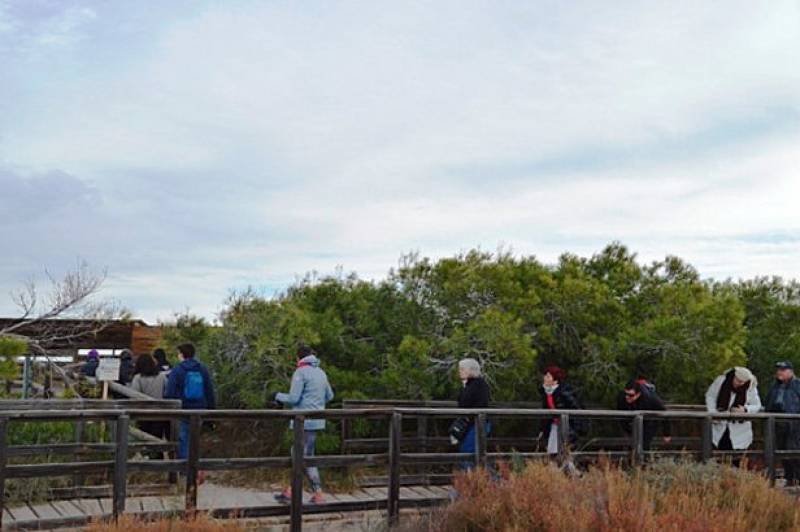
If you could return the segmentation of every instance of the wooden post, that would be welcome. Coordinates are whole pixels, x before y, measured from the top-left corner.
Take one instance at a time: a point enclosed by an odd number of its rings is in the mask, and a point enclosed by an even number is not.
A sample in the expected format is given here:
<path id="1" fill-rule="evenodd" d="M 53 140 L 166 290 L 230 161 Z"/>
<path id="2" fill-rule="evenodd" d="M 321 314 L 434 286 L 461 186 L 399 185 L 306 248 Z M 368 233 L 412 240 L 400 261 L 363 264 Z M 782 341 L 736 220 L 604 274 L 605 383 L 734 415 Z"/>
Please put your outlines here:
<path id="1" fill-rule="evenodd" d="M 631 461 L 633 466 L 642 465 L 644 453 L 643 444 L 644 420 L 643 415 L 639 414 L 634 417 L 632 428 L 632 450 Z"/>
<path id="2" fill-rule="evenodd" d="M 705 463 L 712 459 L 712 421 L 710 416 L 703 417 L 702 428 L 702 459 Z"/>
<path id="3" fill-rule="evenodd" d="M 770 484 L 774 486 L 776 475 L 776 459 L 775 455 L 776 445 L 775 437 L 776 431 L 776 422 L 774 417 L 769 417 L 766 421 L 764 436 L 764 458 Z"/>
<path id="4" fill-rule="evenodd" d="M 387 509 L 390 526 L 396 524 L 399 517 L 400 472 L 400 464 L 402 428 L 402 414 L 396 412 L 392 414 L 390 423 L 389 444 L 389 479 Z"/>
<path id="5" fill-rule="evenodd" d="M 81 419 L 76 422 L 75 437 L 75 442 L 78 444 L 82 444 L 84 441 L 84 436 L 86 421 Z M 85 482 L 85 477 L 83 473 L 78 473 L 73 476 L 73 486 L 83 486 Z"/>
<path id="6" fill-rule="evenodd" d="M 127 475 L 128 442 L 129 428 L 129 416 L 126 414 L 121 414 L 118 418 L 116 424 L 116 435 L 115 458 L 113 485 L 113 505 L 112 511 L 115 521 L 125 510 Z"/>
<path id="7" fill-rule="evenodd" d="M 170 419 L 169 443 L 179 443 L 179 439 L 180 421 L 177 419 Z M 168 475 L 168 482 L 171 484 L 177 484 L 178 476 L 176 472 L 170 472 Z M 177 455 L 175 448 L 165 453 L 165 458 L 170 459 L 174 459 Z"/>
<path id="8" fill-rule="evenodd" d="M 486 413 L 481 413 L 476 417 L 475 424 L 475 463 L 476 467 L 481 467 L 485 468 L 487 465 L 487 459 L 486 455 L 487 451 L 486 424 Z"/>
<path id="9" fill-rule="evenodd" d="M 200 450 L 200 438 L 202 426 L 202 418 L 198 415 L 191 415 L 189 419 L 188 451 L 186 469 L 186 484 L 185 507 L 187 514 L 191 515 L 197 509 L 198 471 L 198 465 Z"/>
<path id="10" fill-rule="evenodd" d="M 4 495 L 5 491 L 6 461 L 7 463 L 7 436 L 8 418 L 2 417 L 0 420 L 0 529 L 2 529 L 3 524 L 2 519 L 4 511 L 5 503 Z"/>
<path id="11" fill-rule="evenodd" d="M 563 462 L 568 457 L 569 451 L 570 430 L 569 423 L 569 414 L 561 414 L 560 417 L 558 434 L 559 452 L 560 458 Z"/>
<path id="12" fill-rule="evenodd" d="M 417 437 L 419 440 L 419 452 L 427 452 L 428 448 L 427 436 L 428 432 L 428 418 L 420 415 L 417 419 Z"/>
<path id="13" fill-rule="evenodd" d="M 294 416 L 293 428 L 292 465 L 291 492 L 291 517 L 290 528 L 291 532 L 301 532 L 302 528 L 303 483 L 304 467 L 304 425 L 305 419 L 303 415 Z"/>

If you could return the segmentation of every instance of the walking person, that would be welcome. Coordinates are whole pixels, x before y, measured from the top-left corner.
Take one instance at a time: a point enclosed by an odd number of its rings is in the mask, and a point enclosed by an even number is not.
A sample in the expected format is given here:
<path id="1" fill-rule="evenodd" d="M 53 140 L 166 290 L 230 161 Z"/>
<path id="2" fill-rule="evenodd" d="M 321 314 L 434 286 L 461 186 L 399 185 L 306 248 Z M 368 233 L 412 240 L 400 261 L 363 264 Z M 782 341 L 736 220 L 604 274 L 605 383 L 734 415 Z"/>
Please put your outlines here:
<path id="1" fill-rule="evenodd" d="M 716 378 L 708 388 L 705 398 L 708 411 L 737 414 L 756 413 L 760 411 L 762 406 L 757 387 L 757 380 L 750 370 L 744 367 L 734 367 Z M 749 448 L 753 441 L 753 432 L 751 420 L 715 420 L 712 424 L 712 442 L 715 448 L 722 451 L 745 450 Z M 731 462 L 738 468 L 740 460 L 735 459 Z"/>
<path id="2" fill-rule="evenodd" d="M 320 361 L 314 350 L 308 346 L 302 345 L 297 350 L 297 365 L 292 378 L 289 393 L 276 393 L 272 401 L 290 406 L 294 410 L 324 410 L 327 403 L 333 399 L 334 395 L 326 374 L 320 367 Z M 304 456 L 314 456 L 317 437 L 320 431 L 324 430 L 326 425 L 325 419 L 305 419 L 304 424 Z M 324 502 L 324 497 L 322 493 L 321 478 L 317 467 L 307 467 L 306 472 L 312 491 L 311 504 L 319 504 Z M 274 497 L 281 502 L 288 503 L 291 499 L 291 488 L 287 488 L 281 493 Z"/>
<path id="3" fill-rule="evenodd" d="M 565 381 L 567 372 L 556 366 L 550 366 L 544 369 L 541 388 L 543 409 L 564 409 L 571 410 L 582 409 L 580 402 L 572 387 Z M 546 437 L 547 445 L 547 452 L 554 457 L 566 449 L 560 449 L 559 429 L 561 421 L 559 417 L 547 417 L 541 421 L 539 438 Z M 568 439 L 565 443 L 568 447 L 576 442 L 578 437 L 578 427 L 580 423 L 573 419 L 570 419 L 568 430 Z"/>
<path id="4" fill-rule="evenodd" d="M 167 381 L 167 374 L 160 371 L 156 361 L 150 354 L 145 353 L 137 357 L 135 365 L 135 374 L 131 383 L 130 387 L 134 390 L 149 396 L 155 399 L 163 399 Z M 159 438 L 168 439 L 170 431 L 170 422 L 162 420 L 144 420 L 137 423 L 141 430 Z"/>
<path id="5" fill-rule="evenodd" d="M 640 411 L 665 411 L 666 407 L 663 401 L 655 391 L 655 387 L 645 380 L 639 378 L 628 382 L 617 397 L 617 410 Z M 644 451 L 650 451 L 652 441 L 661 425 L 663 432 L 663 441 L 668 444 L 671 440 L 671 426 L 668 420 L 649 419 L 645 418 L 643 425 L 642 443 Z M 632 431 L 632 420 L 626 419 L 621 421 L 624 429 L 629 435 Z"/>
<path id="6" fill-rule="evenodd" d="M 164 397 L 170 399 L 179 399 L 182 403 L 182 409 L 215 409 L 216 403 L 213 382 L 207 368 L 195 358 L 196 351 L 194 345 L 190 343 L 185 343 L 178 346 L 178 355 L 181 361 L 169 374 Z M 181 418 L 179 432 L 179 438 L 178 459 L 184 459 L 188 458 L 189 421 Z M 202 483 L 205 476 L 201 470 L 198 474 L 198 482 Z"/>
<path id="7" fill-rule="evenodd" d="M 766 397 L 766 408 L 768 412 L 794 414 L 800 413 L 800 382 L 794 374 L 792 361 L 781 361 L 776 364 L 776 378 Z M 793 421 L 777 421 L 776 426 L 776 450 L 800 450 L 800 422 L 792 420 Z M 796 486 L 800 480 L 800 464 L 797 458 L 782 459 L 786 486 Z"/>
<path id="8" fill-rule="evenodd" d="M 477 408 L 484 409 L 489 407 L 490 397 L 490 387 L 482 375 L 480 363 L 476 360 L 471 358 L 467 358 L 459 361 L 458 366 L 458 372 L 462 385 L 458 400 L 458 408 Z M 476 447 L 477 434 L 473 417 L 460 417 L 452 424 L 450 429 L 451 443 L 457 444 L 459 453 L 475 453 Z M 474 461 L 466 461 L 461 464 L 461 469 L 468 470 L 474 468 Z M 491 431 L 491 424 L 487 421 L 485 425 L 485 432 L 487 436 Z"/>

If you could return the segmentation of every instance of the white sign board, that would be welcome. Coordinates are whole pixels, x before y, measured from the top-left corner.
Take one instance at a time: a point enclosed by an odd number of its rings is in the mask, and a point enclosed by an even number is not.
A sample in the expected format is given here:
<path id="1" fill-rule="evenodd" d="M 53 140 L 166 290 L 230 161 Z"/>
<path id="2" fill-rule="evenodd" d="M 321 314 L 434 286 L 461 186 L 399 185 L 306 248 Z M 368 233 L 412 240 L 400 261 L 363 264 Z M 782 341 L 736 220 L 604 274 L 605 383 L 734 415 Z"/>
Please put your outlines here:
<path id="1" fill-rule="evenodd" d="M 100 358 L 98 366 L 96 370 L 96 377 L 98 381 L 117 381 L 119 378 L 121 362 L 119 357 L 107 356 Z"/>

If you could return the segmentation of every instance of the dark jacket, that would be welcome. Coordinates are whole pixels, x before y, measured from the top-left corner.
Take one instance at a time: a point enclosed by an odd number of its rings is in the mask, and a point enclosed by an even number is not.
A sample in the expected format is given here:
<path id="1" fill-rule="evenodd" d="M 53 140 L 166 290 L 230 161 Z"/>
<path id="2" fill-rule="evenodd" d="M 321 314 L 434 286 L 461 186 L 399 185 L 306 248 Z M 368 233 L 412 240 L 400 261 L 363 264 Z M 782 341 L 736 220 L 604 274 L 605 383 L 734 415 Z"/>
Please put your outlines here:
<path id="1" fill-rule="evenodd" d="M 208 371 L 206 367 L 194 358 L 190 358 L 183 361 L 171 370 L 167 383 L 164 398 L 182 400 L 182 409 L 214 409 L 216 405 L 213 383 Z M 184 385 L 187 373 L 191 371 L 197 371 L 203 376 L 204 397 L 196 400 L 191 400 L 184 398 Z"/>
<path id="2" fill-rule="evenodd" d="M 617 409 L 631 411 L 665 411 L 666 407 L 662 399 L 658 396 L 654 390 L 645 386 L 641 386 L 641 396 L 633 403 L 627 403 L 623 390 L 617 397 Z M 664 436 L 669 436 L 671 432 L 671 428 L 668 420 L 646 419 L 643 425 L 643 441 L 645 450 L 649 450 L 650 443 L 657 432 L 659 426 L 663 426 L 663 432 Z M 630 434 L 632 431 L 632 421 L 628 419 L 623 419 L 621 424 L 626 432 Z"/>
<path id="3" fill-rule="evenodd" d="M 458 403 L 458 408 L 488 408 L 490 399 L 490 389 L 488 383 L 481 377 L 469 378 L 459 394 Z"/>
<path id="4" fill-rule="evenodd" d="M 765 408 L 767 412 L 785 413 L 800 413 L 800 379 L 794 377 L 789 381 L 784 383 L 776 379 L 769 391 L 765 403 Z M 776 425 L 777 436 L 779 441 L 778 449 L 800 449 L 800 422 L 796 421 L 789 421 L 787 422 L 779 421 Z"/>
<path id="5" fill-rule="evenodd" d="M 121 357 L 118 383 L 123 385 L 127 385 L 132 382 L 133 377 L 135 372 L 135 367 L 132 356 L 129 354 L 123 354 Z"/>
<path id="6" fill-rule="evenodd" d="M 553 393 L 555 408 L 560 410 L 562 409 L 577 410 L 583 408 L 577 394 L 568 383 L 561 382 Z M 570 418 L 569 426 L 570 443 L 574 443 L 577 439 L 579 434 L 586 432 L 586 421 L 574 418 Z M 546 439 L 555 418 L 551 417 L 547 417 L 541 420 L 540 431 Z M 549 408 L 546 393 L 543 386 L 540 386 L 540 391 L 542 398 L 542 406 L 545 410 Z"/>
<path id="7" fill-rule="evenodd" d="M 775 380 L 767 395 L 766 402 L 766 411 L 770 412 L 785 413 L 800 413 L 800 379 L 794 377 L 786 383 Z"/>
<path id="8" fill-rule="evenodd" d="M 90 377 L 96 377 L 96 371 L 99 365 L 99 359 L 95 358 L 89 358 L 81 367 L 80 372 L 84 375 Z"/>

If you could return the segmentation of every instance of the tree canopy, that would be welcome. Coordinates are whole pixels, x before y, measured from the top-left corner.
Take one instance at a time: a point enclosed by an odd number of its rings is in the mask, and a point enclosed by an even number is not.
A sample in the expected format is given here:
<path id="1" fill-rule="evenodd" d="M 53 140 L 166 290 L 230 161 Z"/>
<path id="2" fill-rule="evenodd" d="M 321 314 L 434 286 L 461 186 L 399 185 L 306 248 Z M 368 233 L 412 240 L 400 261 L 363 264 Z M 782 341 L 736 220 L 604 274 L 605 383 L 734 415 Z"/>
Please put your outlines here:
<path id="1" fill-rule="evenodd" d="M 413 254 L 405 255 L 383 281 L 367 282 L 355 276 L 306 277 L 275 298 L 264 297 L 251 290 L 231 295 L 215 327 L 189 315 L 180 316 L 170 330 L 169 342 L 192 340 L 215 374 L 221 404 L 233 407 L 263 407 L 270 392 L 286 387 L 294 365 L 295 348 L 301 341 L 317 349 L 339 398 L 454 398 L 459 388 L 454 369 L 460 358 L 471 357 L 481 361 L 497 401 L 536 401 L 541 369 L 551 363 L 563 367 L 589 404 L 607 404 L 622 384 L 639 374 L 650 378 L 668 400 L 698 403 L 712 378 L 733 365 L 749 365 L 763 381 L 770 377 L 775 359 L 796 359 L 800 346 L 800 285 L 775 278 L 718 282 L 703 279 L 693 267 L 675 256 L 644 265 L 622 244 L 614 243 L 589 258 L 565 253 L 555 264 L 544 264 L 535 257 L 473 250 L 435 261 Z"/>

